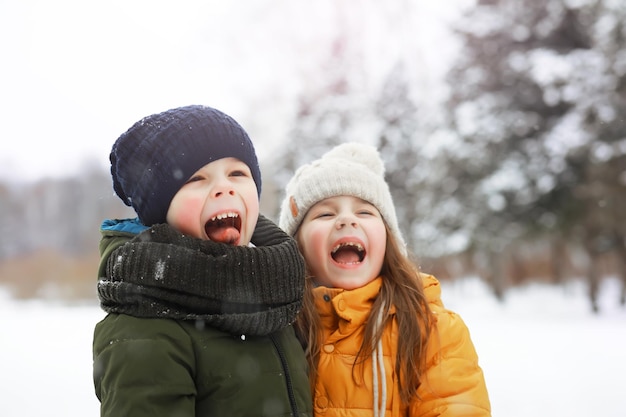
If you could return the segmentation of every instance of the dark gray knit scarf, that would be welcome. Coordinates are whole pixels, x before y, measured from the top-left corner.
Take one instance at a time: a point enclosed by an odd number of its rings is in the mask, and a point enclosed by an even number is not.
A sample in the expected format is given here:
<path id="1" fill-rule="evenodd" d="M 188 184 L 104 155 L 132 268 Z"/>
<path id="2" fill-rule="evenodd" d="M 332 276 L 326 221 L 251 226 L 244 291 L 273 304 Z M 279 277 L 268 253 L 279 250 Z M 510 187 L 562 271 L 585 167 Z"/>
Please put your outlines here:
<path id="1" fill-rule="evenodd" d="M 107 261 L 106 277 L 98 282 L 98 293 L 102 307 L 106 312 L 122 313 L 140 317 L 198 320 L 218 329 L 235 334 L 267 335 L 292 323 L 301 307 L 304 288 L 305 264 L 294 240 L 268 219 L 261 215 L 251 241 L 256 247 L 232 246 L 185 236 L 166 224 L 154 225 L 114 251 Z"/>

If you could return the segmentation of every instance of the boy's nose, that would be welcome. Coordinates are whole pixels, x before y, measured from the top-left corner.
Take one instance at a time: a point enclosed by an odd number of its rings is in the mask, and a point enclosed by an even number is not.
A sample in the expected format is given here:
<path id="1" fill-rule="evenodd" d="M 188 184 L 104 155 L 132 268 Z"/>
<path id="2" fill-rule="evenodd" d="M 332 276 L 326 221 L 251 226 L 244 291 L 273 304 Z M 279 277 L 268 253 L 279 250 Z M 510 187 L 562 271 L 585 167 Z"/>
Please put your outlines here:
<path id="1" fill-rule="evenodd" d="M 219 197 L 227 194 L 232 196 L 235 194 L 234 190 L 230 189 L 228 189 L 224 190 L 216 191 L 214 194 L 215 197 Z"/>
<path id="2" fill-rule="evenodd" d="M 230 184 L 226 181 L 221 181 L 217 183 L 216 183 L 213 188 L 211 193 L 213 197 L 220 197 L 226 195 L 231 195 L 231 196 L 235 195 L 235 193 L 234 189 L 231 184 Z"/>

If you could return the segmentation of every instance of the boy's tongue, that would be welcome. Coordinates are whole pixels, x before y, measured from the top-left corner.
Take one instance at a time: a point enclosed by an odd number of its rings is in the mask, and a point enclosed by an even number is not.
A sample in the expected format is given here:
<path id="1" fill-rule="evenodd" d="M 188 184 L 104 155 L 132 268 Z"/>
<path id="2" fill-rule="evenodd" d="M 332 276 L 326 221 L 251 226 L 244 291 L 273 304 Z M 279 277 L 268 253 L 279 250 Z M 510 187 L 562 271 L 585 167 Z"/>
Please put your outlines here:
<path id="1" fill-rule="evenodd" d="M 240 236 L 239 232 L 236 228 L 232 227 L 222 227 L 220 228 L 211 228 L 207 233 L 209 237 L 212 241 L 224 243 L 229 244 L 235 244 L 238 240 Z"/>
<path id="2" fill-rule="evenodd" d="M 237 244 L 240 237 L 240 231 L 233 225 L 231 221 L 219 221 L 212 224 L 208 224 L 205 229 L 206 233 L 210 240 L 217 242 L 229 244 Z"/>

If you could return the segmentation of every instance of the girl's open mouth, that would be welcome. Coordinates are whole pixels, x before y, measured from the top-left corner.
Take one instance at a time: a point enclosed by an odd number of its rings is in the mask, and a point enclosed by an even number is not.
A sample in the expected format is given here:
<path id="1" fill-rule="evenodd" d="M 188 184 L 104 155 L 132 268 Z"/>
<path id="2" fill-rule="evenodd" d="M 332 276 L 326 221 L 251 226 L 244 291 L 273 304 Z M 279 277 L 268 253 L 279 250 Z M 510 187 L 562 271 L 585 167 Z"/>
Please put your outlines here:
<path id="1" fill-rule="evenodd" d="M 331 254 L 332 259 L 338 263 L 343 264 L 356 264 L 362 262 L 366 255 L 366 252 L 364 248 L 360 243 L 354 242 L 344 242 L 337 245 L 332 249 Z"/>

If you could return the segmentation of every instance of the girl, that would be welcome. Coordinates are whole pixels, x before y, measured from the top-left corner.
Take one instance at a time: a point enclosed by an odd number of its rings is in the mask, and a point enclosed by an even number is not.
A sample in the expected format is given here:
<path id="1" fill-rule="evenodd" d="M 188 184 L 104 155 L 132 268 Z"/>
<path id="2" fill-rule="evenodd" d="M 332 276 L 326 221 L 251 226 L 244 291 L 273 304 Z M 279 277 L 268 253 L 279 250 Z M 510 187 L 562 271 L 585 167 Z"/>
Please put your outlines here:
<path id="1" fill-rule="evenodd" d="M 384 178 L 384 166 L 375 148 L 360 144 L 351 143 L 338 146 L 313 163 L 300 168 L 288 184 L 280 216 L 280 226 L 296 238 L 306 261 L 309 275 L 303 310 L 297 321 L 297 331 L 306 351 L 309 363 L 315 415 L 334 416 L 359 416 L 372 415 L 377 416 L 490 416 L 490 405 L 483 375 L 468 329 L 460 317 L 442 306 L 438 281 L 433 276 L 421 274 L 408 258 L 389 190 Z"/>

